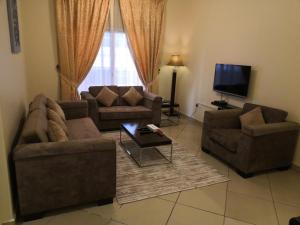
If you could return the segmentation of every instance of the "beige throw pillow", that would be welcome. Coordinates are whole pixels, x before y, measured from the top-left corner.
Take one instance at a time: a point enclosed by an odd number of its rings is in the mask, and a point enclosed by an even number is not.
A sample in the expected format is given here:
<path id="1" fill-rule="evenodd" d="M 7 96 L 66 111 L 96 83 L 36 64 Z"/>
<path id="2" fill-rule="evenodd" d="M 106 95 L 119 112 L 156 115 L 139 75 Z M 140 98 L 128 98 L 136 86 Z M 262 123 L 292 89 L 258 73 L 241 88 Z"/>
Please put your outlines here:
<path id="1" fill-rule="evenodd" d="M 48 120 L 51 120 L 55 122 L 63 129 L 66 134 L 68 134 L 68 130 L 66 125 L 62 118 L 53 110 L 49 108 L 47 108 L 47 116 Z"/>
<path id="2" fill-rule="evenodd" d="M 264 120 L 262 112 L 260 107 L 257 107 L 252 110 L 240 116 L 240 119 L 242 127 L 244 127 L 250 125 L 258 125 L 265 124 L 265 120 Z"/>
<path id="3" fill-rule="evenodd" d="M 118 94 L 117 94 L 113 91 L 106 87 L 103 87 L 101 91 L 100 91 L 96 97 L 97 100 L 104 105 L 108 107 L 112 106 L 112 105 L 117 98 L 118 98 Z"/>
<path id="4" fill-rule="evenodd" d="M 62 109 L 53 99 L 47 98 L 47 107 L 51 109 L 57 113 L 64 121 L 66 120 L 65 115 Z"/>
<path id="5" fill-rule="evenodd" d="M 63 142 L 68 141 L 68 138 L 66 134 L 62 128 L 61 129 L 60 125 L 55 122 L 51 120 L 48 120 L 48 134 L 50 141 L 55 142 Z"/>
<path id="6" fill-rule="evenodd" d="M 122 97 L 128 104 L 132 106 L 136 106 L 143 98 L 143 96 L 133 87 L 131 87 Z"/>

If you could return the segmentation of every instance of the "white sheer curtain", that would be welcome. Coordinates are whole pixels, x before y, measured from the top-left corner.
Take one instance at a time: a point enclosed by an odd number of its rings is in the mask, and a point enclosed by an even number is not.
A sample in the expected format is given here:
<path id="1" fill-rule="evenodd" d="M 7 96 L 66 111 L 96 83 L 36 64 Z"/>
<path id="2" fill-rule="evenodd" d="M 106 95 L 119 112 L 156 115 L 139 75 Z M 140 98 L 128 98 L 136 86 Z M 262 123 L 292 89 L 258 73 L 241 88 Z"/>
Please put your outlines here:
<path id="1" fill-rule="evenodd" d="M 128 46 L 126 34 L 124 33 L 121 19 L 119 6 L 117 1 L 115 1 L 114 7 L 111 11 L 111 16 L 109 28 L 107 32 L 105 32 L 101 46 L 95 61 L 89 73 L 85 79 L 81 84 L 78 89 L 79 93 L 82 91 L 87 91 L 90 86 L 103 85 L 110 85 L 127 86 L 138 85 L 143 86 L 138 75 L 133 59 Z"/>

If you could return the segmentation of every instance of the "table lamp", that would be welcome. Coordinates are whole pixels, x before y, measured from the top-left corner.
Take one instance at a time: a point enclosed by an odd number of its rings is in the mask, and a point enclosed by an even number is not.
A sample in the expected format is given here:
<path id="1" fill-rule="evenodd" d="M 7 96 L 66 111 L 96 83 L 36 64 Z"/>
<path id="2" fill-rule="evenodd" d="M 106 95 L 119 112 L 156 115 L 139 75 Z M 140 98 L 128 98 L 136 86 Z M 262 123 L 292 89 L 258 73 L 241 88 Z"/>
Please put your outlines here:
<path id="1" fill-rule="evenodd" d="M 173 66 L 174 67 L 173 71 L 172 80 L 171 92 L 170 105 L 169 112 L 166 114 L 169 116 L 178 116 L 178 112 L 176 112 L 174 111 L 175 97 L 176 81 L 177 73 L 177 68 L 183 66 L 184 66 L 183 62 L 180 55 L 178 54 L 176 55 L 172 55 L 170 59 L 170 60 L 167 65 L 169 66 Z"/>

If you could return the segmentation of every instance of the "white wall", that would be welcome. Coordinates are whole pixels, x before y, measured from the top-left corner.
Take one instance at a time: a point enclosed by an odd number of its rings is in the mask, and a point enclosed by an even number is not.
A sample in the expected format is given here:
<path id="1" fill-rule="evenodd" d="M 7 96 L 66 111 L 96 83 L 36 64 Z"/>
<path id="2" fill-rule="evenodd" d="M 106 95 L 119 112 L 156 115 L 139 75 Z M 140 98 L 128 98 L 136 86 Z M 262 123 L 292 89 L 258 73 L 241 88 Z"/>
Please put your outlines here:
<path id="1" fill-rule="evenodd" d="M 7 158 L 8 160 L 8 155 L 11 149 L 12 143 L 17 131 L 21 118 L 25 116 L 27 101 L 27 91 L 23 45 L 21 44 L 22 52 L 18 54 L 11 54 L 10 44 L 8 22 L 7 15 L 6 0 L 0 0 L 0 66 L 1 70 L 0 75 L 0 224 L 3 222 L 10 221 L 14 217 L 13 213 L 12 200 L 11 194 Z M 20 13 L 19 18 L 21 34 L 22 36 L 22 19 Z M 20 4 L 20 1 L 16 2 Z"/>
<path id="2" fill-rule="evenodd" d="M 1 223 L 9 221 L 14 218 L 13 213 L 12 199 L 11 195 L 9 175 L 8 162 L 7 160 L 8 156 L 7 149 L 8 151 L 6 140 L 5 142 L 4 134 L 2 118 L 1 109 L 0 110 L 0 225 Z"/>
<path id="3" fill-rule="evenodd" d="M 203 111 L 208 108 L 202 107 L 193 114 L 197 102 L 209 105 L 211 101 L 221 98 L 212 89 L 215 63 L 247 64 L 253 66 L 253 74 L 250 87 L 249 98 L 245 100 L 260 104 L 281 108 L 289 112 L 289 120 L 300 121 L 300 75 L 300 53 L 300 0 L 253 0 L 249 1 L 241 0 L 228 0 L 224 1 L 218 0 L 169 0 L 167 8 L 167 25 L 165 38 L 164 59 L 174 52 L 183 54 L 187 67 L 179 73 L 177 89 L 177 100 L 181 105 L 182 112 L 197 119 L 202 121 Z M 171 70 L 163 66 L 160 76 L 160 93 L 165 96 L 169 90 L 170 81 Z M 300 145 L 299 143 L 294 163 L 300 166 Z M 243 101 L 229 97 L 228 101 L 233 104 L 241 106 Z"/>
<path id="4" fill-rule="evenodd" d="M 52 0 L 24 0 L 21 5 L 21 12 L 23 16 L 23 36 L 25 47 L 26 70 L 28 81 L 28 99 L 31 100 L 39 93 L 43 93 L 50 97 L 57 99 L 59 94 L 58 74 L 56 70 L 56 65 L 58 64 L 57 51 L 55 16 L 54 1 Z"/>

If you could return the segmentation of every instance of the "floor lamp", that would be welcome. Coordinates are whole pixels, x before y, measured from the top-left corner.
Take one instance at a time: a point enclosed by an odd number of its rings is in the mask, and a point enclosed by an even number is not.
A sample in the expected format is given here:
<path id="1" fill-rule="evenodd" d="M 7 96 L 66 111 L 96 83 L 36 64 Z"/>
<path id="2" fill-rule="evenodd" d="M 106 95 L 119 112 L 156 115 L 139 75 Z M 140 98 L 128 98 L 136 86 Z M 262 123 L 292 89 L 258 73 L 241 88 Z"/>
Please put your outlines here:
<path id="1" fill-rule="evenodd" d="M 184 66 L 183 62 L 180 55 L 172 55 L 170 60 L 168 64 L 166 65 L 171 66 L 173 66 L 174 67 L 172 77 L 171 95 L 170 101 L 170 105 L 169 112 L 167 112 L 167 115 L 170 116 L 178 116 L 178 111 L 177 113 L 174 109 L 175 99 L 176 79 L 177 75 L 177 68 L 181 66 Z"/>

